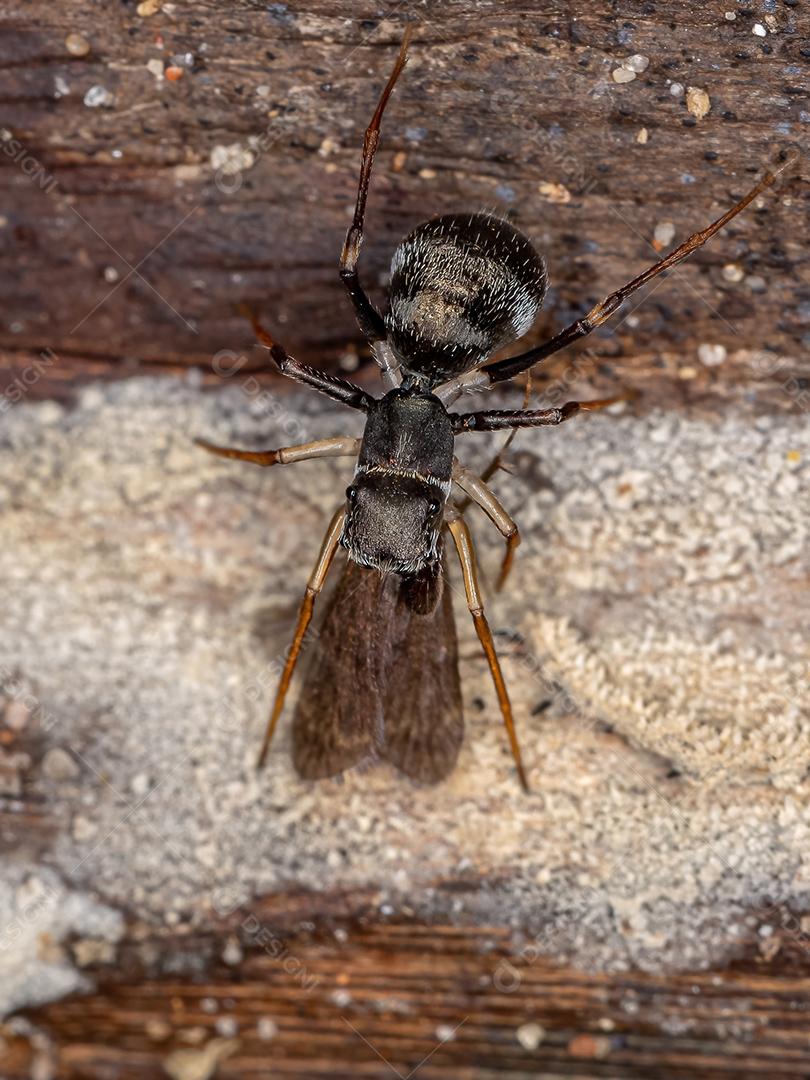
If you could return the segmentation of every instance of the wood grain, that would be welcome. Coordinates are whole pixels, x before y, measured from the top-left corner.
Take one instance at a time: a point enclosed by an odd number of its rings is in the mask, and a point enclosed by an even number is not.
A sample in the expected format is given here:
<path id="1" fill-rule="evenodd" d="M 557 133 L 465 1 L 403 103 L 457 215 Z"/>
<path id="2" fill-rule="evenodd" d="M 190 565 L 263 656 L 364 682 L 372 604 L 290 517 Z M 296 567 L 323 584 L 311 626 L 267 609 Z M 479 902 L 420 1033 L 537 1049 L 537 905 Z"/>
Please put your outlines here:
<path id="1" fill-rule="evenodd" d="M 261 927 L 279 934 L 278 923 L 259 909 L 242 924 L 244 959 L 236 968 L 221 963 L 222 936 L 154 937 L 127 945 L 114 972 L 95 969 L 101 985 L 96 993 L 49 1005 L 26 1015 L 49 1044 L 56 1077 L 133 1080 L 164 1075 L 162 1064 L 174 1049 L 203 1044 L 226 1033 L 240 1041 L 235 1053 L 220 1065 L 217 1077 L 383 1078 L 415 1072 L 422 1080 L 549 1077 L 743 1080 L 769 1076 L 806 1077 L 810 1068 L 810 971 L 806 946 L 786 931 L 777 955 L 766 961 L 753 946 L 725 970 L 665 976 L 631 972 L 618 975 L 592 975 L 540 960 L 526 967 L 513 957 L 520 982 L 509 994 L 496 988 L 513 982 L 495 973 L 508 953 L 505 930 L 495 927 L 472 928 L 344 921 L 339 899 L 332 919 L 322 909 L 317 932 L 286 938 L 285 961 L 256 946 Z M 26 1078 L 34 1055 L 28 1039 L 11 1036 L 2 1070 L 6 1080 Z M 546 1033 L 536 1050 L 521 1045 L 522 1025 L 539 1024 Z M 262 1018 L 274 1020 L 278 1031 L 270 1041 L 261 1038 L 256 1028 Z M 143 957 L 159 954 L 163 975 L 148 975 Z"/>
<path id="2" fill-rule="evenodd" d="M 554 288 L 534 336 L 546 336 L 653 259 L 652 232 L 666 222 L 682 237 L 724 210 L 779 149 L 802 144 L 809 60 L 801 5 L 780 4 L 765 39 L 751 32 L 758 15 L 746 8 L 730 23 L 719 6 L 696 8 L 680 0 L 562 5 L 461 3 L 379 6 L 315 1 L 268 5 L 238 0 L 226 6 L 197 0 L 141 18 L 134 3 L 80 5 L 34 0 L 7 13 L 0 31 L 0 88 L 4 126 L 22 149 L 0 154 L 0 346 L 14 353 L 52 348 L 65 365 L 209 365 L 218 350 L 249 348 L 253 337 L 234 310 L 241 300 L 258 306 L 283 342 L 302 359 L 326 363 L 364 352 L 337 275 L 337 258 L 354 193 L 362 134 L 407 19 L 418 23 L 410 64 L 389 111 L 371 196 L 362 274 L 378 301 L 394 243 L 429 214 L 490 206 L 509 214 L 547 254 Z M 810 298 L 808 185 L 795 173 L 652 293 L 634 316 L 603 331 L 594 343 L 600 356 L 669 349 L 690 357 L 703 341 L 796 355 L 806 338 Z M 216 172 L 223 146 L 250 151 L 255 163 L 235 178 Z M 697 121 L 671 84 L 707 90 L 712 111 Z M 634 53 L 650 61 L 631 83 L 616 84 L 611 73 Z M 71 56 L 65 43 L 70 33 L 85 35 L 87 55 Z M 109 92 L 109 104 L 89 108 L 84 97 L 93 87 Z M 174 58 L 185 70 L 174 83 L 158 74 Z M 714 372 L 714 383 L 736 378 L 732 367 Z M 741 280 L 723 276 L 726 263 Z"/>

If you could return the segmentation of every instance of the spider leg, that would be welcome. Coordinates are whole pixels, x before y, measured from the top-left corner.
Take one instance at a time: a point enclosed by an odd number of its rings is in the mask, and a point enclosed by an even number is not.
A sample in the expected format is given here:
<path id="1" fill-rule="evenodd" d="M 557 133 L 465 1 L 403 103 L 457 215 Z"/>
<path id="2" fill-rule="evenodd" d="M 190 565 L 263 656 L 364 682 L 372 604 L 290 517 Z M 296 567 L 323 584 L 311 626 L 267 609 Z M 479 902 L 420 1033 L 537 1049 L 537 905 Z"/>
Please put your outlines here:
<path id="1" fill-rule="evenodd" d="M 450 413 L 455 434 L 473 431 L 490 431 L 506 429 L 559 425 L 582 411 L 596 411 L 625 400 L 632 395 L 626 394 L 610 398 L 584 402 L 571 401 L 562 406 L 541 410 L 489 410 L 462 414 Z"/>
<path id="2" fill-rule="evenodd" d="M 523 764 L 508 692 L 505 684 L 488 622 L 485 615 L 477 575 L 477 564 L 471 534 L 463 518 L 459 516 L 448 517 L 447 523 L 454 541 L 461 566 L 468 606 L 480 641 L 489 665 L 519 778 L 523 790 L 528 793 L 529 788 Z"/>
<path id="3" fill-rule="evenodd" d="M 449 381 L 433 391 L 446 405 L 458 398 L 462 392 L 486 388 L 514 377 L 575 341 L 588 335 L 610 317 L 629 296 L 658 275 L 681 262 L 703 245 L 742 211 L 760 194 L 774 183 L 781 172 L 797 159 L 794 154 L 764 175 L 756 185 L 725 213 L 704 229 L 693 234 L 666 256 L 646 269 L 639 275 L 597 303 L 586 315 L 567 326 L 547 342 L 516 356 L 491 363 Z"/>
<path id="4" fill-rule="evenodd" d="M 387 335 L 383 319 L 370 300 L 360 284 L 356 268 L 363 237 L 364 216 L 374 156 L 379 142 L 382 117 L 395 84 L 406 63 L 411 31 L 410 25 L 406 30 L 401 43 L 397 60 L 379 99 L 371 121 L 365 133 L 354 215 L 344 243 L 340 259 L 340 274 L 352 302 L 360 329 L 369 342 L 384 341 Z"/>
<path id="5" fill-rule="evenodd" d="M 365 391 L 354 383 L 315 369 L 300 363 L 289 356 L 284 348 L 274 340 L 270 334 L 262 325 L 252 310 L 245 305 L 240 305 L 240 312 L 249 319 L 260 344 L 268 349 L 275 364 L 280 373 L 294 380 L 310 386 L 336 401 L 361 411 L 367 411 L 374 399 Z"/>
<path id="6" fill-rule="evenodd" d="M 275 730 L 301 649 L 304 638 L 312 617 L 316 597 L 322 589 L 339 543 L 345 517 L 345 509 L 341 508 L 334 514 L 322 544 L 316 564 L 309 579 L 300 608 L 292 642 L 289 648 L 257 763 L 257 768 L 261 768 L 265 762 L 270 743 Z"/>
<path id="7" fill-rule="evenodd" d="M 361 439 L 347 436 L 339 436 L 297 445 L 262 451 L 253 451 L 217 445 L 200 438 L 194 438 L 195 444 L 215 455 L 225 458 L 247 461 L 265 467 L 277 464 L 286 465 L 317 458 L 344 456 L 356 456 L 359 452 Z"/>
<path id="8" fill-rule="evenodd" d="M 511 517 L 483 479 L 456 462 L 453 471 L 453 479 L 456 485 L 467 497 L 484 511 L 506 540 L 506 548 L 495 590 L 500 591 L 512 567 L 515 551 L 520 542 L 520 535 L 518 525 Z"/>

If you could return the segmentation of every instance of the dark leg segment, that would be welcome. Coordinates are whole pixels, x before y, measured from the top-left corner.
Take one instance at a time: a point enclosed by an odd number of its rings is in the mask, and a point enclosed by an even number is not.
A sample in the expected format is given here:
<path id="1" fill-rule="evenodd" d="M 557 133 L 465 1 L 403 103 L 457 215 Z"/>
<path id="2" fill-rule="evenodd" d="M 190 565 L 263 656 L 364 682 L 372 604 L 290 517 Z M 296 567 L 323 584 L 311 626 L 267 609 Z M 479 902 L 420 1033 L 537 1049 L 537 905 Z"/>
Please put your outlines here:
<path id="1" fill-rule="evenodd" d="M 542 410 L 492 410 L 461 414 L 451 414 L 455 434 L 473 431 L 490 431 L 514 428 L 521 428 L 558 425 L 582 411 L 596 411 L 621 401 L 627 400 L 627 394 L 616 397 L 585 402 L 569 402 L 561 407 Z"/>
<path id="2" fill-rule="evenodd" d="M 322 589 L 338 546 L 345 518 L 345 509 L 341 508 L 333 517 L 323 542 L 316 565 L 311 575 L 300 607 L 295 631 L 282 673 L 257 764 L 257 768 L 261 768 L 265 762 L 270 743 L 280 716 L 305 635 L 311 620 L 316 597 Z"/>
<path id="3" fill-rule="evenodd" d="M 383 319 L 374 307 L 360 284 L 356 268 L 363 237 L 364 216 L 374 156 L 379 142 L 381 120 L 393 88 L 406 63 L 408 46 L 411 35 L 410 25 L 404 34 L 395 66 L 381 95 L 371 121 L 365 133 L 361 167 L 353 221 L 348 231 L 340 259 L 340 275 L 351 299 L 360 329 L 369 342 L 385 340 L 386 332 Z"/>
<path id="4" fill-rule="evenodd" d="M 681 262 L 703 245 L 751 203 L 756 197 L 773 184 L 780 173 L 797 160 L 797 155 L 792 155 L 771 171 L 766 172 L 760 181 L 734 206 L 706 228 L 695 233 L 669 254 L 648 268 L 638 276 L 597 303 L 584 317 L 569 325 L 547 342 L 524 353 L 492 363 L 449 382 L 443 387 L 437 388 L 436 393 L 446 404 L 455 399 L 464 389 L 483 388 L 513 378 L 575 341 L 586 336 L 608 319 L 630 295 L 661 273 Z"/>
<path id="5" fill-rule="evenodd" d="M 281 345 L 275 342 L 271 335 L 264 329 L 252 311 L 243 305 L 239 310 L 250 319 L 258 341 L 269 350 L 272 358 L 280 373 L 294 380 L 311 386 L 336 401 L 361 411 L 367 411 L 374 399 L 360 387 L 346 380 L 317 370 L 300 363 L 289 356 Z"/>

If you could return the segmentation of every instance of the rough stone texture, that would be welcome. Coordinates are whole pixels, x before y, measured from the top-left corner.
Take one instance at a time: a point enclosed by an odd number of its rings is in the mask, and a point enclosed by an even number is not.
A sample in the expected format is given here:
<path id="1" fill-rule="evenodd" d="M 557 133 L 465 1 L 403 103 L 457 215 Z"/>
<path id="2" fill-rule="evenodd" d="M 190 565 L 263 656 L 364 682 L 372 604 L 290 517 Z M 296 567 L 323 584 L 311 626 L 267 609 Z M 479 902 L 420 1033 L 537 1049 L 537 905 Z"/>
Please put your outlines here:
<path id="1" fill-rule="evenodd" d="M 6 693 L 29 704 L 29 766 L 21 771 L 26 800 L 10 799 L 3 821 L 5 843 L 29 842 L 26 818 L 15 832 L 15 812 L 46 801 L 50 833 L 44 857 L 74 889 L 97 888 L 105 901 L 163 926 L 227 916 L 256 893 L 274 892 L 278 910 L 295 910 L 300 892 L 375 894 L 382 910 L 509 926 L 519 949 L 537 935 L 537 949 L 593 969 L 697 967 L 722 959 L 775 901 L 800 909 L 810 901 L 806 598 L 810 437 L 804 417 L 593 416 L 518 437 L 514 475 L 498 474 L 495 487 L 522 523 L 524 539 L 512 582 L 490 605 L 535 793 L 525 798 L 516 783 L 492 690 L 462 603 L 458 607 L 468 730 L 458 769 L 444 786 L 420 789 L 382 765 L 322 783 L 303 783 L 292 772 L 285 724 L 262 776 L 252 766 L 297 601 L 331 509 L 345 488 L 351 465 L 317 462 L 266 471 L 212 458 L 190 444 L 196 434 L 252 446 L 350 431 L 359 418 L 307 395 L 254 394 L 248 380 L 214 396 L 179 381 L 137 380 L 84 390 L 72 412 L 52 403 L 15 406 L 3 430 L 0 573 L 7 586 L 0 624 Z M 500 546 L 485 521 L 474 521 L 487 571 L 496 567 Z M 55 746 L 73 756 L 81 772 L 46 767 Z M 463 453 L 482 465 L 487 444 L 468 436 Z M 443 880 L 466 879 L 462 895 L 441 890 Z"/>
<path id="2" fill-rule="evenodd" d="M 394 243 L 429 214 L 489 207 L 510 214 L 548 255 L 553 289 L 535 335 L 547 335 L 644 267 L 655 255 L 652 237 L 682 238 L 729 206 L 780 148 L 808 145 L 808 15 L 802 4 L 735 6 L 731 22 L 720 5 L 661 2 L 528 4 L 488 0 L 367 4 L 338 0 L 264 4 L 251 1 L 168 3 L 146 18 L 130 3 L 28 1 L 0 4 L 0 126 L 16 140 L 0 153 L 0 341 L 12 371 L 46 347 L 60 356 L 60 366 L 207 363 L 222 348 L 247 347 L 252 337 L 234 311 L 242 299 L 263 308 L 279 336 L 303 360 L 356 363 L 359 335 L 337 279 L 336 263 L 354 196 L 362 135 L 407 20 L 418 23 L 411 62 L 390 108 L 373 187 L 362 267 L 371 291 L 380 299 Z M 596 349 L 603 357 L 634 353 L 647 346 L 693 356 L 700 343 L 765 348 L 795 356 L 808 333 L 810 222 L 805 163 L 671 279 L 631 318 L 604 331 Z M 707 93 L 711 111 L 699 119 L 689 107 L 689 89 Z M 70 34 L 83 34 L 89 49 L 79 57 L 68 50 Z M 174 82 L 163 73 L 172 64 L 184 73 Z M 616 82 L 617 71 L 634 73 L 632 82 Z"/>
<path id="3" fill-rule="evenodd" d="M 36 1004 L 89 986 L 78 970 L 64 941 L 82 934 L 85 954 L 89 943 L 97 948 L 102 945 L 108 950 L 107 959 L 114 955 L 114 946 L 122 934 L 123 920 L 120 914 L 98 903 L 89 896 L 70 890 L 55 872 L 40 867 L 33 871 L 19 865 L 5 868 L 0 886 L 0 1018 L 25 1005 Z M 82 948 L 75 947 L 77 954 L 82 957 Z"/>

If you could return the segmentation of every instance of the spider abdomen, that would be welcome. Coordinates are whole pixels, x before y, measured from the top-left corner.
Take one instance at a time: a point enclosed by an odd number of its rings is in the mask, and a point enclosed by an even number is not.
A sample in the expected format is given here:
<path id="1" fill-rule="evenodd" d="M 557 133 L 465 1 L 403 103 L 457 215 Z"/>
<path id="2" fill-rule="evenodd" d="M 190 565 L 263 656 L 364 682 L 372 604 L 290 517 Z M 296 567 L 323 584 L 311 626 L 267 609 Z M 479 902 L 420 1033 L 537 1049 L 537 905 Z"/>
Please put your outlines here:
<path id="1" fill-rule="evenodd" d="M 528 239 L 507 221 L 487 213 L 467 215 L 446 215 L 420 225 L 399 244 L 393 255 L 386 326 L 391 344 L 404 368 L 434 385 L 477 366 L 496 351 L 520 337 L 531 327 L 541 306 L 548 285 L 545 264 Z"/>

